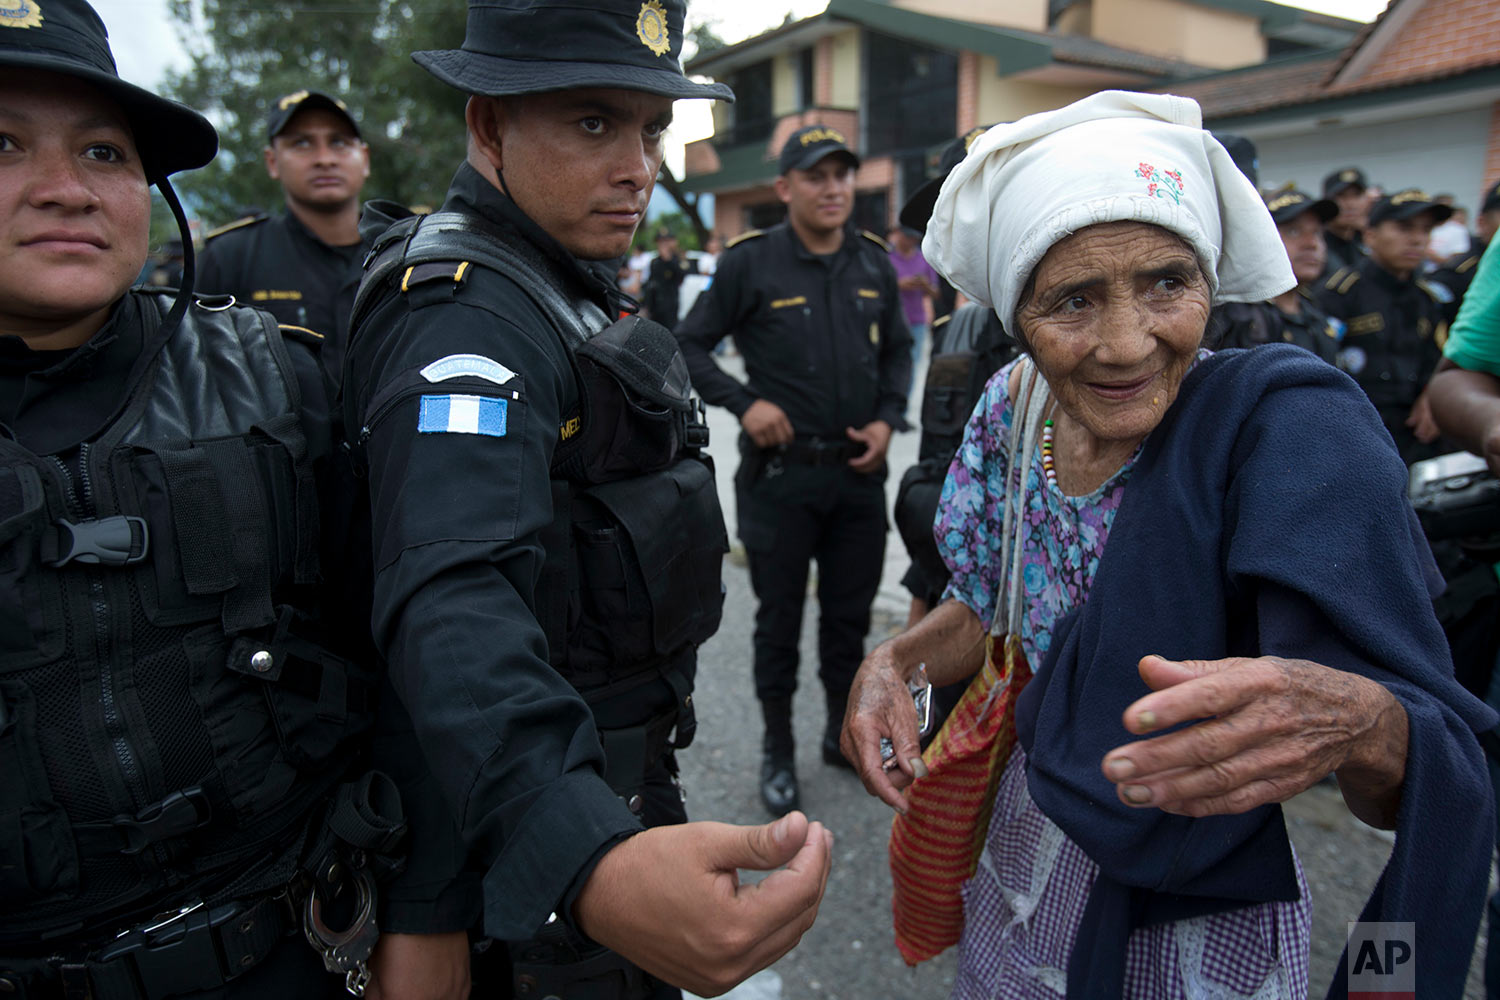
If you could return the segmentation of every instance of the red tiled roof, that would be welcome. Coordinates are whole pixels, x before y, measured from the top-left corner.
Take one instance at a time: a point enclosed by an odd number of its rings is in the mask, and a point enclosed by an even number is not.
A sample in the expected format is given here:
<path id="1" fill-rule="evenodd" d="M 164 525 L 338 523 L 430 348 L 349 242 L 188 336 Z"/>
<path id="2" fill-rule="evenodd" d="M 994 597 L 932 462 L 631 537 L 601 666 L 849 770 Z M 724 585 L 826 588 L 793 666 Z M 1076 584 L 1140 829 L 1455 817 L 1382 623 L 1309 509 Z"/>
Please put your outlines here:
<path id="1" fill-rule="evenodd" d="M 1314 58 L 1301 57 L 1264 64 L 1247 69 L 1161 86 L 1158 90 L 1192 98 L 1200 104 L 1205 119 L 1245 115 L 1277 107 L 1320 99 L 1323 82 L 1338 59 L 1338 55 L 1325 55 Z"/>
<path id="2" fill-rule="evenodd" d="M 1202 107 L 1205 119 L 1232 117 L 1355 94 L 1441 80 L 1483 68 L 1500 66 L 1500 4 L 1492 0 L 1393 0 L 1379 18 L 1367 25 L 1341 53 L 1309 58 L 1300 57 L 1163 86 L 1156 89 L 1194 98 Z M 1364 59 L 1360 55 L 1370 46 L 1375 46 Z"/>

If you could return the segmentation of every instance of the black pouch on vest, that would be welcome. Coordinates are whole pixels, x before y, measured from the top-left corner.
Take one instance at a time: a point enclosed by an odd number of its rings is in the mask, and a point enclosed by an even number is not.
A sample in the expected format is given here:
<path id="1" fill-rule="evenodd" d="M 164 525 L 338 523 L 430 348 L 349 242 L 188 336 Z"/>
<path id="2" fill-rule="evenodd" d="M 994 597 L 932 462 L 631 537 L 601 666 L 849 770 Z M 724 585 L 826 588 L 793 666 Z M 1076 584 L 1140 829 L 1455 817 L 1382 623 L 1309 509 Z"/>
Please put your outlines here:
<path id="1" fill-rule="evenodd" d="M 693 412 L 689 373 L 674 336 L 660 324 L 632 315 L 609 325 L 575 350 L 582 409 L 580 433 L 562 445 L 554 465 L 558 473 L 572 481 L 587 484 L 604 483 L 668 467 L 687 443 L 687 425 Z"/>
<path id="2" fill-rule="evenodd" d="M 35 703 L 30 691 L 20 682 L 0 681 L 0 773 L 5 776 L 0 782 L 0 899 L 13 904 L 32 902 L 76 891 L 80 877 L 72 829 L 63 810 L 55 801 L 40 757 Z"/>
<path id="3" fill-rule="evenodd" d="M 722 614 L 721 562 L 728 545 L 712 469 L 702 459 L 686 458 L 650 474 L 593 486 L 576 495 L 573 512 L 582 613 L 569 642 L 572 664 L 586 669 L 657 660 L 689 644 L 700 644 L 716 631 Z"/>

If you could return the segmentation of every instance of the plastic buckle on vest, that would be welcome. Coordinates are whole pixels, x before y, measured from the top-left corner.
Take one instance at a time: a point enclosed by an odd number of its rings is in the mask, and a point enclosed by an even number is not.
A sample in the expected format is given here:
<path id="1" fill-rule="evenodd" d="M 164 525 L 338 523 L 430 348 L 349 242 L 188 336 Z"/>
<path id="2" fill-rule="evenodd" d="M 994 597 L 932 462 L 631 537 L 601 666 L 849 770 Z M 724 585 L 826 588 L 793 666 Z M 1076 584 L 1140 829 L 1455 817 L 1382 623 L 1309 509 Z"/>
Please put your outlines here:
<path id="1" fill-rule="evenodd" d="M 207 824 L 211 817 L 211 807 L 207 796 L 201 787 L 194 786 L 170 794 L 159 802 L 144 809 L 133 818 L 117 817 L 112 824 L 127 843 L 120 852 L 127 855 L 139 854 L 152 844 L 173 837 L 184 835 Z"/>
<path id="2" fill-rule="evenodd" d="M 118 515 L 104 518 L 79 522 L 57 521 L 56 554 L 44 553 L 44 562 L 58 568 L 70 562 L 117 567 L 138 563 L 145 559 L 149 551 L 149 534 L 146 522 L 142 517 Z"/>

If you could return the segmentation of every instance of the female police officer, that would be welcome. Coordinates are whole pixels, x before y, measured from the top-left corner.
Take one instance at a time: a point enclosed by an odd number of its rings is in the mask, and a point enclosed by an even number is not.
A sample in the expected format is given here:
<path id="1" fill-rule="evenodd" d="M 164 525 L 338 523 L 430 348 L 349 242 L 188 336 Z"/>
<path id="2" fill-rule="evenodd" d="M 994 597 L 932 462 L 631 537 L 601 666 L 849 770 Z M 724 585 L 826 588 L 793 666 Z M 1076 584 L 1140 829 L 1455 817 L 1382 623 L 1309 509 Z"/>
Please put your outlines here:
<path id="1" fill-rule="evenodd" d="M 337 988 L 316 952 L 296 941 L 299 917 L 323 912 L 312 901 L 353 880 L 347 898 L 369 903 L 374 879 L 349 867 L 321 820 L 326 799 L 346 807 L 375 858 L 389 853 L 403 831 L 390 783 L 376 776 L 334 789 L 355 763 L 352 748 L 370 716 L 371 677 L 318 642 L 314 588 L 319 566 L 313 461 L 328 442 L 326 403 L 308 344 L 288 344 L 265 313 L 190 302 L 191 260 L 181 293 L 129 291 L 146 258 L 152 182 L 182 218 L 166 176 L 210 161 L 217 135 L 201 115 L 118 80 L 101 20 L 83 0 L 16 0 L 0 11 L 0 755 L 0 993 L 37 997 L 322 996 Z"/>

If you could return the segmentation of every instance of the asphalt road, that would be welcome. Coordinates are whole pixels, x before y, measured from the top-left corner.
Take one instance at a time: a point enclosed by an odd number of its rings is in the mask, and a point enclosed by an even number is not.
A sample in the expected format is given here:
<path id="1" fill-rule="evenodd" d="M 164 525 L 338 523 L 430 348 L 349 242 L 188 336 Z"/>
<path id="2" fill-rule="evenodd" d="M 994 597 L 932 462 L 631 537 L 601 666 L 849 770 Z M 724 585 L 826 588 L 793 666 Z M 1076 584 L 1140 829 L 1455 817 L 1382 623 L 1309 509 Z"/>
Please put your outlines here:
<path id="1" fill-rule="evenodd" d="M 890 913 L 890 882 L 886 850 L 891 814 L 886 806 L 867 795 L 852 772 L 823 765 L 819 752 L 824 712 L 821 688 L 816 675 L 816 601 L 810 599 L 804 621 L 800 682 L 794 721 L 804 809 L 835 832 L 834 865 L 817 922 L 796 950 L 728 995 L 734 1000 L 909 1000 L 947 997 L 956 965 L 952 951 L 914 969 L 907 968 L 893 946 Z M 723 625 L 702 650 L 695 701 L 699 717 L 697 741 L 680 755 L 690 817 L 748 824 L 768 821 L 757 794 L 761 723 L 752 683 L 751 636 L 755 603 L 742 558 L 733 553 L 725 562 L 723 577 L 727 592 Z M 1318 785 L 1286 805 L 1290 833 L 1305 869 L 1314 902 L 1311 996 L 1323 996 L 1341 952 L 1348 928 L 1385 864 L 1394 838 L 1350 817 L 1333 785 Z M 886 567 L 867 648 L 896 631 L 905 621 L 905 596 L 897 582 L 907 563 L 898 535 L 888 535 Z M 735 521 L 729 482 L 735 467 L 735 421 L 721 409 L 710 411 L 721 492 L 732 539 Z M 895 436 L 890 465 L 898 473 L 915 459 L 916 433 Z M 1466 997 L 1480 1000 L 1483 947 L 1477 949 Z M 727 360 L 724 367 L 742 378 L 736 359 Z M 1433 850 L 1441 850 L 1441 832 L 1434 831 Z"/>

